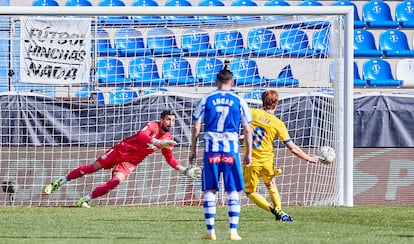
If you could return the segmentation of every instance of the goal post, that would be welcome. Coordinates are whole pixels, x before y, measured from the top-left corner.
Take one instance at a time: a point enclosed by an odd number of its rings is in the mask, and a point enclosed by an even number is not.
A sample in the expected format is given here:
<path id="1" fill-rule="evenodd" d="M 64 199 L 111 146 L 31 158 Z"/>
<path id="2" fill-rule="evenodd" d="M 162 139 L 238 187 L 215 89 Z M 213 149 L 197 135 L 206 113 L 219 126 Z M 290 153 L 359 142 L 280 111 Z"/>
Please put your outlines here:
<path id="1" fill-rule="evenodd" d="M 2 60 L 0 73 L 8 75 L 0 78 L 1 131 L 0 158 L 0 178 L 3 188 L 0 192 L 0 205 L 51 206 L 74 205 L 78 198 L 110 178 L 110 172 L 103 170 L 68 183 L 57 192 L 49 196 L 42 195 L 43 186 L 81 165 L 93 162 L 104 150 L 123 138 L 133 134 L 150 120 L 158 120 L 162 109 L 176 110 L 176 125 L 172 134 L 178 143 L 174 150 L 174 156 L 186 166 L 190 142 L 192 113 L 200 97 L 215 89 L 214 75 L 227 59 L 235 78 L 235 91 L 253 107 L 261 107 L 260 94 L 266 89 L 276 89 L 281 95 L 276 115 L 286 123 L 292 139 L 309 154 L 315 154 L 319 147 L 327 145 L 335 148 L 337 157 L 332 165 L 310 165 L 293 156 L 278 140 L 275 144 L 276 164 L 283 172 L 276 180 L 284 205 L 324 205 L 353 206 L 353 8 L 348 6 L 300 7 L 296 6 L 280 7 L 131 7 L 1 7 L 0 15 L 10 17 L 10 23 L 5 28 L 7 42 L 0 42 Z M 189 180 L 168 166 L 160 153 L 156 152 L 142 162 L 126 181 L 109 194 L 93 200 L 92 204 L 137 205 L 198 205 L 202 203 L 201 182 Z M 157 20 L 138 21 L 138 16 L 162 16 Z M 143 46 L 129 46 L 131 39 L 141 39 Z M 174 20 L 171 16 L 191 16 L 195 18 Z M 104 23 L 105 16 L 122 18 Z M 242 193 L 242 204 L 253 204 Z M 257 191 L 268 196 L 262 183 Z M 216 16 L 209 23 L 202 16 Z M 218 200 L 222 201 L 226 196 L 222 193 Z M 199 44 L 193 51 L 191 44 Z M 119 37 L 120 29 L 126 36 Z M 201 150 L 197 160 L 201 161 Z"/>

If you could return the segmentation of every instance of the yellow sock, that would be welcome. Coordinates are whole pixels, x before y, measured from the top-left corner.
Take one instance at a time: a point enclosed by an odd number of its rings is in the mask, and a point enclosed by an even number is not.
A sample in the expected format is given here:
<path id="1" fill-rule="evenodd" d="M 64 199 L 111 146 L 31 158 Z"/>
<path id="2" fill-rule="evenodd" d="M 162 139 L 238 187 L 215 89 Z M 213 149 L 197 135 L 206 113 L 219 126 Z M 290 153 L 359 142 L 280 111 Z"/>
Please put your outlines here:
<path id="1" fill-rule="evenodd" d="M 248 198 L 254 202 L 257 206 L 265 210 L 270 212 L 271 208 L 271 206 L 270 204 L 263 196 L 256 192 L 252 192 L 254 193 L 247 193 Z"/>
<path id="2" fill-rule="evenodd" d="M 282 211 L 281 204 L 281 199 L 280 195 L 276 186 L 268 188 L 271 201 L 273 204 L 274 208 L 277 213 L 280 213 Z"/>

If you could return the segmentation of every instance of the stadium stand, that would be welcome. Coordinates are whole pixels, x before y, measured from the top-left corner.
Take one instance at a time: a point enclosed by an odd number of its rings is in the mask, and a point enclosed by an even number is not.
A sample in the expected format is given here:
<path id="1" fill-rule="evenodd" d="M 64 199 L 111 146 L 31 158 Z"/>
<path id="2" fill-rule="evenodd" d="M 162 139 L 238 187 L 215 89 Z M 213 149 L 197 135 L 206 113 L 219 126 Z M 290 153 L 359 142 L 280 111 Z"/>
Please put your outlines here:
<path id="1" fill-rule="evenodd" d="M 406 34 L 402 31 L 395 29 L 396 30 L 390 29 L 382 32 L 379 37 L 379 49 L 383 51 L 384 55 L 387 57 L 414 57 L 414 50 L 413 50 L 409 47 L 408 40 Z"/>
<path id="2" fill-rule="evenodd" d="M 358 10 L 358 9 L 357 5 L 353 2 L 348 0 L 337 0 L 330 5 L 335 6 L 353 6 L 354 8 L 354 28 L 365 28 L 366 26 L 365 21 L 361 20 Z"/>
<path id="3" fill-rule="evenodd" d="M 378 49 L 376 44 L 376 40 L 372 32 L 368 30 L 364 29 L 357 29 L 355 30 L 354 31 L 354 56 L 357 57 L 380 57 L 383 55 L 382 51 Z"/>
<path id="4" fill-rule="evenodd" d="M 223 30 L 225 31 L 220 31 L 215 33 L 214 46 L 216 50 L 217 48 L 219 56 L 220 55 L 226 55 L 245 56 L 249 56 L 251 51 L 244 46 L 244 40 L 243 35 L 240 31 L 236 30 Z"/>
<path id="5" fill-rule="evenodd" d="M 311 47 L 310 48 L 308 34 L 307 36 L 306 32 L 300 29 L 292 29 L 288 30 L 285 30 L 280 33 L 280 46 L 284 53 L 284 56 L 289 57 L 309 57 L 314 55 L 314 51 Z"/>
<path id="6" fill-rule="evenodd" d="M 165 18 L 170 25 L 183 25 L 196 26 L 201 22 L 194 16 L 166 16 Z M 187 7 L 192 6 L 191 2 L 186 0 L 168 0 L 165 4 L 165 6 L 176 7 Z"/>
<path id="7" fill-rule="evenodd" d="M 198 60 L 196 66 L 196 78 L 198 82 L 199 85 L 204 86 L 210 86 L 215 84 L 216 76 L 219 71 L 222 70 L 223 66 L 223 62 L 219 59 L 214 57 L 206 57 L 208 58 L 203 58 Z"/>
<path id="8" fill-rule="evenodd" d="M 123 65 L 122 61 L 117 58 L 102 58 L 98 60 L 96 69 L 96 73 L 99 85 L 106 86 L 111 86 L 118 85 L 127 86 L 131 85 L 131 81 L 128 78 L 125 73 L 124 65 Z"/>
<path id="9" fill-rule="evenodd" d="M 395 18 L 401 28 L 414 28 L 414 1 L 410 0 L 405 0 L 400 2 L 396 5 L 395 14 Z"/>
<path id="10" fill-rule="evenodd" d="M 68 0 L 65 4 L 65 6 L 92 6 L 92 3 L 90 1 L 86 0 Z"/>
<path id="11" fill-rule="evenodd" d="M 106 57 L 109 56 L 116 56 L 117 52 L 116 48 L 112 45 L 111 40 L 111 39 L 107 30 L 100 28 L 96 30 L 96 37 L 97 35 L 96 45 L 94 40 L 92 40 L 92 47 L 93 51 L 96 47 L 96 52 L 98 56 Z"/>
<path id="12" fill-rule="evenodd" d="M 147 46 L 151 51 L 153 55 L 158 56 L 180 56 L 182 53 L 182 49 L 178 47 L 175 35 L 173 31 L 168 28 L 164 27 L 155 27 L 157 28 L 152 28 L 148 31 L 147 38 Z"/>
<path id="13" fill-rule="evenodd" d="M 193 75 L 191 66 L 187 59 L 180 57 L 172 57 L 170 58 L 165 58 L 162 65 L 162 76 L 165 80 L 169 86 L 191 86 L 196 84 L 196 80 Z"/>
<path id="14" fill-rule="evenodd" d="M 404 58 L 406 59 L 401 59 L 397 62 L 396 71 L 396 78 L 403 81 L 403 83 L 402 87 L 406 87 L 413 88 L 414 86 L 414 59 L 412 58 Z"/>
<path id="15" fill-rule="evenodd" d="M 59 3 L 57 1 L 53 0 L 35 0 L 34 2 L 33 0 L 32 6 L 59 6 Z"/>
<path id="16" fill-rule="evenodd" d="M 144 39 L 141 32 L 134 28 L 121 28 L 116 31 L 115 36 L 115 44 L 114 46 L 117 52 L 117 56 L 124 57 L 133 57 L 137 56 L 150 55 L 151 51 L 145 47 Z"/>
<path id="17" fill-rule="evenodd" d="M 276 36 L 271 30 L 264 28 L 255 28 L 248 33 L 247 46 L 251 52 L 252 56 L 257 57 L 270 56 L 283 55 L 283 50 L 278 47 Z"/>
<path id="18" fill-rule="evenodd" d="M 129 77 L 134 86 L 165 86 L 166 84 L 165 80 L 160 77 L 157 65 L 155 61 L 151 58 L 145 57 L 138 57 L 131 60 L 129 64 Z"/>
<path id="19" fill-rule="evenodd" d="M 362 79 L 360 75 L 358 66 L 357 62 L 354 62 L 354 87 L 367 87 L 367 85 L 368 85 L 366 80 Z"/>
<path id="20" fill-rule="evenodd" d="M 121 104 L 131 102 L 133 99 L 138 97 L 138 93 L 132 89 L 127 87 L 116 87 L 110 91 L 109 98 L 109 103 L 112 104 Z"/>
<path id="21" fill-rule="evenodd" d="M 182 37 L 181 43 L 181 47 L 184 53 L 182 54 L 185 56 L 202 56 L 200 57 L 208 56 L 217 55 L 217 50 L 212 47 L 210 41 L 210 37 L 208 32 L 198 27 L 190 28 L 184 30 Z"/>
<path id="22" fill-rule="evenodd" d="M 368 28 L 396 28 L 399 26 L 398 22 L 394 20 L 392 15 L 391 13 L 390 6 L 385 2 L 381 0 L 372 0 L 365 3 L 362 10 L 363 12 L 362 18 L 365 22 Z"/>
<path id="23" fill-rule="evenodd" d="M 370 87 L 400 87 L 403 81 L 394 79 L 391 67 L 389 63 L 385 60 L 378 58 L 372 58 L 364 63 L 363 68 L 363 79 L 365 79 Z"/>
<path id="24" fill-rule="evenodd" d="M 166 24 L 168 22 L 161 16 L 132 16 L 132 19 L 136 25 L 141 26 L 147 27 L 150 26 L 162 26 Z M 133 2 L 131 6 L 140 7 L 147 6 L 152 7 L 156 7 L 160 5 L 155 1 L 153 0 L 137 0 Z"/>
<path id="25" fill-rule="evenodd" d="M 89 86 L 84 86 L 79 89 L 78 92 L 75 93 L 75 97 L 78 98 L 84 98 L 89 100 L 99 105 L 105 104 L 105 100 L 104 95 L 101 90 L 93 90 L 93 88 Z"/>

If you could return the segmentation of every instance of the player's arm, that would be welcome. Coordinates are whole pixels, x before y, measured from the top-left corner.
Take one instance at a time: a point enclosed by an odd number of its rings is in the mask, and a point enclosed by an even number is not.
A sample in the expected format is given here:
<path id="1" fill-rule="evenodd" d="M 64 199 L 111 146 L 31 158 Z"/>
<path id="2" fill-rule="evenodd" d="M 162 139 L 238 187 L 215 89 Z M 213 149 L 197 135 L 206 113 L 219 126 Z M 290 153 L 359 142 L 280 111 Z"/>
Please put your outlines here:
<path id="1" fill-rule="evenodd" d="M 297 145 L 291 140 L 287 141 L 289 142 L 285 142 L 286 147 L 288 148 L 291 153 L 300 158 L 310 163 L 315 163 L 319 162 L 321 158 L 315 155 L 310 156 L 305 152 Z"/>
<path id="2" fill-rule="evenodd" d="M 249 124 L 248 124 L 243 127 L 243 137 L 245 148 L 245 153 L 243 161 L 243 165 L 248 168 L 251 164 L 252 158 L 252 132 L 251 128 Z"/>
<path id="3" fill-rule="evenodd" d="M 195 160 L 197 156 L 196 153 L 197 147 L 197 143 L 198 137 L 200 133 L 201 129 L 201 124 L 199 121 L 195 121 L 192 129 L 191 140 L 191 145 L 190 149 L 189 160 L 188 158 L 190 164 L 194 164 Z"/>
<path id="4" fill-rule="evenodd" d="M 188 177 L 193 179 L 197 179 L 201 178 L 201 168 L 191 166 L 191 165 L 188 167 L 187 168 L 183 166 L 174 158 L 172 149 L 169 149 L 163 148 L 161 151 L 168 164 L 173 168 L 180 172 L 182 174 Z"/>

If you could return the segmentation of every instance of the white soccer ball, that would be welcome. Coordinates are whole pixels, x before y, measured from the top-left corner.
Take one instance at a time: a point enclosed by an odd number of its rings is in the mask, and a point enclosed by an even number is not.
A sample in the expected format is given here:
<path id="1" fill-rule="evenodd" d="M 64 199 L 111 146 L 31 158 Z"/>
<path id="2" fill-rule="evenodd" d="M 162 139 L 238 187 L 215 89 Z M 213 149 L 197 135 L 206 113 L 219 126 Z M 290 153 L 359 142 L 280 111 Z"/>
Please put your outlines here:
<path id="1" fill-rule="evenodd" d="M 317 154 L 317 155 L 321 157 L 322 159 L 320 162 L 324 164 L 330 164 L 335 160 L 336 154 L 335 150 L 332 147 L 328 146 L 324 146 L 320 148 Z"/>

